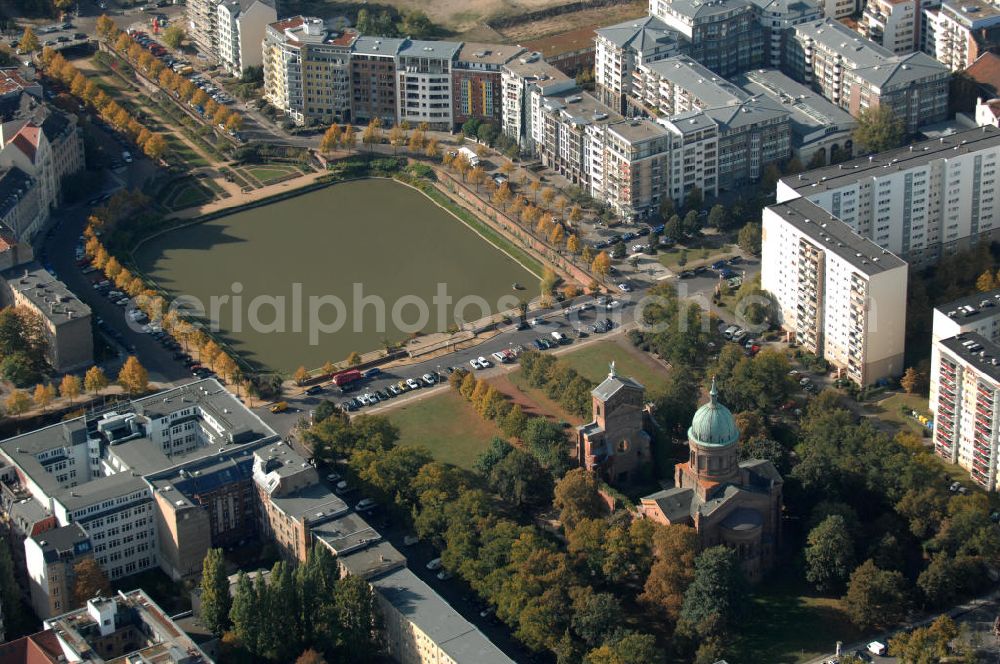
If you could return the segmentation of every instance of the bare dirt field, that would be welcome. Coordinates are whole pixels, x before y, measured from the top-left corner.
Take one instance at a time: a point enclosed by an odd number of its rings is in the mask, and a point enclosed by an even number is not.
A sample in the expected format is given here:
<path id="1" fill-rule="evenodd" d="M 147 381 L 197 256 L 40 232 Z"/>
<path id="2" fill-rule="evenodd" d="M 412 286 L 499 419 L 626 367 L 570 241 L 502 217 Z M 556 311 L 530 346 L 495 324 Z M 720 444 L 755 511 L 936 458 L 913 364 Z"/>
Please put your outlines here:
<path id="1" fill-rule="evenodd" d="M 607 7 L 588 9 L 518 24 L 499 29 L 505 40 L 512 43 L 520 43 L 553 35 L 586 28 L 596 28 L 615 24 L 645 15 L 648 7 L 647 2 L 625 2 L 611 7 Z"/>

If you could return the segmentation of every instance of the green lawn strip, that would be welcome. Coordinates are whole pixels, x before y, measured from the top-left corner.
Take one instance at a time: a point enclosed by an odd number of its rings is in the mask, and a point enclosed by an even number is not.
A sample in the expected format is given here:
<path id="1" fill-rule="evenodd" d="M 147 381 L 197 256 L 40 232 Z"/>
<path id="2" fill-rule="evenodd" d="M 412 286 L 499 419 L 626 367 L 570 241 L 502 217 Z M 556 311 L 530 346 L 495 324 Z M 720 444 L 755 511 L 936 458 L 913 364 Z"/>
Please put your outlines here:
<path id="1" fill-rule="evenodd" d="M 200 184 L 206 187 L 216 194 L 222 196 L 228 193 L 210 177 L 206 177 L 204 178 L 199 178 Z"/>
<path id="2" fill-rule="evenodd" d="M 435 396 L 421 399 L 395 409 L 388 414 L 389 419 L 401 430 L 399 444 L 409 446 L 422 446 L 428 449 L 436 460 L 457 465 L 464 468 L 471 468 L 477 456 L 487 448 L 493 436 L 502 435 L 494 424 L 481 418 L 457 391 L 450 389 Z"/>
<path id="3" fill-rule="evenodd" d="M 302 173 L 293 167 L 286 167 L 277 165 L 271 166 L 253 166 L 246 169 L 259 181 L 264 185 L 272 184 L 289 178 L 289 176 L 297 176 Z"/>
<path id="4" fill-rule="evenodd" d="M 863 408 L 865 412 L 873 414 L 879 419 L 901 427 L 905 430 L 922 436 L 924 428 L 917 420 L 901 412 L 901 408 L 905 406 L 909 409 L 923 415 L 929 415 L 927 399 L 918 395 L 900 394 L 895 394 L 876 402 L 864 404 Z"/>
<path id="5" fill-rule="evenodd" d="M 176 210 L 203 204 L 212 200 L 212 196 L 205 191 L 193 185 L 189 186 L 179 191 L 175 196 L 172 202 L 171 207 Z"/>
<path id="6" fill-rule="evenodd" d="M 764 582 L 756 586 L 740 630 L 739 648 L 750 660 L 778 664 L 805 662 L 833 651 L 838 640 L 848 644 L 861 640 L 866 635 L 850 623 L 839 599 L 819 596 L 797 576 L 798 572 L 794 567 L 788 566 L 776 572 Z"/>
<path id="7" fill-rule="evenodd" d="M 625 347 L 621 344 L 609 340 L 587 344 L 570 352 L 560 355 L 559 359 L 569 365 L 586 378 L 598 384 L 608 375 L 610 362 L 615 361 L 615 370 L 618 375 L 634 378 L 644 386 L 649 394 L 661 391 L 666 384 L 668 375 L 666 368 L 657 370 L 646 363 L 639 355 L 642 351 Z"/>
<path id="8" fill-rule="evenodd" d="M 667 249 L 658 249 L 657 256 L 659 261 L 663 266 L 672 270 L 689 269 L 703 265 L 711 264 L 717 260 L 733 256 L 739 253 L 734 245 L 725 245 L 720 248 L 708 248 L 707 257 L 703 247 L 685 247 L 677 246 Z M 683 249 L 687 249 L 687 260 L 684 266 L 679 265 Z"/>
<path id="9" fill-rule="evenodd" d="M 539 262 L 515 244 L 500 235 L 490 227 L 464 208 L 454 203 L 451 199 L 429 185 L 421 188 L 430 198 L 457 216 L 486 239 L 507 253 L 535 275 L 540 277 L 543 271 Z"/>

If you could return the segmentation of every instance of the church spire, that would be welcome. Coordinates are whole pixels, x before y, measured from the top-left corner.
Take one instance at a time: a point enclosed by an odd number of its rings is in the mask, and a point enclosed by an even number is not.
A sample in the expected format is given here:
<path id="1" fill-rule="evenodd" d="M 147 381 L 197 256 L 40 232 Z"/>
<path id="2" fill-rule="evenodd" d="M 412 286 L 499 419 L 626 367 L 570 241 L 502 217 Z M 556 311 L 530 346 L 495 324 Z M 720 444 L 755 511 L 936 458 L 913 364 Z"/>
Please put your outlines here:
<path id="1" fill-rule="evenodd" d="M 613 359 L 609 364 L 609 371 L 608 378 L 610 379 L 614 379 L 618 376 L 616 376 L 615 367 L 615 362 Z"/>
<path id="2" fill-rule="evenodd" d="M 717 403 L 718 391 L 716 385 L 716 380 L 715 376 L 713 376 L 710 390 L 709 394 L 710 396 L 710 400 L 713 405 Z"/>

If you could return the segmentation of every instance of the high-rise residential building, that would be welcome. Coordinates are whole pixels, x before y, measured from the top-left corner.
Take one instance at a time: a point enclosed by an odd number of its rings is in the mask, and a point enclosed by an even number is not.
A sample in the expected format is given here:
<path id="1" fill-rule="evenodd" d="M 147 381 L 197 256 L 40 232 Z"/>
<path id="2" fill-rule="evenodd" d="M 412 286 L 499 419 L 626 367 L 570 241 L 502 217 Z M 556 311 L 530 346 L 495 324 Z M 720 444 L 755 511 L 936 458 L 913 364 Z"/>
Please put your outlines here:
<path id="1" fill-rule="evenodd" d="M 217 5 L 217 20 L 218 38 L 217 55 L 222 65 L 234 76 L 240 76 L 248 67 L 262 66 L 262 44 L 267 26 L 277 21 L 277 13 L 273 0 L 224 0 Z"/>
<path id="2" fill-rule="evenodd" d="M 698 189 L 705 198 L 717 196 L 719 189 L 719 125 L 699 110 L 695 110 L 675 116 L 669 120 L 661 120 L 660 124 L 671 134 L 671 149 L 668 156 L 668 174 L 667 193 L 676 203 L 681 204 L 692 190 Z"/>
<path id="3" fill-rule="evenodd" d="M 937 393 L 940 385 L 939 381 L 941 341 L 964 334 L 974 333 L 993 343 L 1000 343 L 1000 289 L 988 292 L 970 295 L 937 307 L 933 311 L 932 321 L 930 391 L 929 405 L 932 412 L 936 412 Z"/>
<path id="4" fill-rule="evenodd" d="M 641 65 L 657 61 L 678 54 L 684 46 L 686 40 L 654 15 L 643 18 L 625 22 L 596 30 L 596 45 L 594 71 L 597 95 L 601 102 L 621 113 L 628 113 L 628 102 L 633 93 L 633 72 Z"/>
<path id="5" fill-rule="evenodd" d="M 924 18 L 927 25 L 924 50 L 953 71 L 963 70 L 972 65 L 980 55 L 997 49 L 1000 45 L 1000 8 L 986 0 L 944 0 L 939 6 L 924 9 Z"/>
<path id="6" fill-rule="evenodd" d="M 361 36 L 354 43 L 351 56 L 352 117 L 354 122 L 365 123 L 377 118 L 387 127 L 397 122 L 397 54 L 404 44 L 403 39 Z"/>
<path id="7" fill-rule="evenodd" d="M 351 81 L 351 50 L 359 35 L 353 30 L 331 30 L 321 19 L 298 16 L 267 25 L 263 42 L 264 96 L 270 103 L 281 109 L 298 124 L 345 122 L 351 121 L 352 86 Z"/>
<path id="8" fill-rule="evenodd" d="M 1000 410 L 1000 345 L 975 332 L 965 332 L 934 342 L 933 369 L 937 379 L 936 389 L 930 405 L 935 415 L 934 428 L 934 449 L 939 456 L 968 470 L 973 481 L 988 491 L 999 490 L 998 465 L 1000 461 Z"/>
<path id="9" fill-rule="evenodd" d="M 860 34 L 897 55 L 904 55 L 919 49 L 921 6 L 920 0 L 870 0 L 866 5 L 858 27 Z"/>
<path id="10" fill-rule="evenodd" d="M 524 53 L 525 49 L 518 46 L 476 43 L 462 43 L 452 67 L 453 122 L 457 128 L 470 119 L 491 123 L 500 131 L 502 119 L 502 69 L 503 65 Z"/>
<path id="11" fill-rule="evenodd" d="M 903 260 L 854 232 L 849 226 L 822 208 L 803 198 L 797 198 L 764 209 L 762 220 L 761 287 L 774 296 L 780 315 L 780 323 L 804 349 L 825 359 L 858 385 L 870 385 L 883 378 L 902 375 L 908 266 Z"/>
<path id="12" fill-rule="evenodd" d="M 913 264 L 929 264 L 943 255 L 998 236 L 1000 225 L 1000 177 L 1000 130 L 991 125 L 917 143 L 902 148 L 783 178 L 777 185 L 777 202 L 803 196 L 844 222 L 861 235 Z"/>
<path id="13" fill-rule="evenodd" d="M 413 40 L 406 39 L 397 53 L 397 117 L 399 122 L 408 122 L 412 127 L 426 122 L 432 129 L 449 130 L 454 127 L 452 95 L 452 67 L 462 44 L 454 42 Z"/>
<path id="14" fill-rule="evenodd" d="M 200 53 L 213 56 L 217 53 L 218 37 L 218 15 L 217 6 L 221 0 L 190 0 L 185 7 L 185 15 L 187 22 L 187 34 Z"/>
<path id="15" fill-rule="evenodd" d="M 667 118 L 693 110 L 735 105 L 750 97 L 734 85 L 688 56 L 675 56 L 663 60 L 637 65 L 634 75 L 633 95 L 637 105 L 650 114 Z"/>
<path id="16" fill-rule="evenodd" d="M 606 128 L 604 139 L 604 159 L 600 180 L 595 169 L 593 190 L 622 218 L 633 219 L 654 215 L 668 194 L 668 178 L 670 135 L 664 128 L 649 122 L 631 120 L 614 123 Z"/>
<path id="17" fill-rule="evenodd" d="M 768 62 L 765 30 L 755 11 L 755 5 L 748 0 L 649 0 L 649 14 L 660 19 L 669 27 L 680 33 L 690 42 L 686 53 L 709 69 L 722 76 L 730 76 L 749 69 L 762 66 Z"/>
<path id="18" fill-rule="evenodd" d="M 816 86 L 826 98 L 857 116 L 865 109 L 876 106 L 888 106 L 903 122 L 911 133 L 921 126 L 941 121 L 947 117 L 950 74 L 945 66 L 921 51 L 900 56 L 858 35 L 838 21 L 828 19 L 796 25 L 789 31 L 785 54 L 785 73 L 797 81 Z"/>
<path id="19" fill-rule="evenodd" d="M 47 344 L 46 359 L 56 371 L 62 373 L 88 368 L 93 365 L 93 334 L 90 307 L 73 294 L 65 285 L 36 262 L 0 273 L 0 299 L 9 304 L 22 307 L 38 315 Z"/>

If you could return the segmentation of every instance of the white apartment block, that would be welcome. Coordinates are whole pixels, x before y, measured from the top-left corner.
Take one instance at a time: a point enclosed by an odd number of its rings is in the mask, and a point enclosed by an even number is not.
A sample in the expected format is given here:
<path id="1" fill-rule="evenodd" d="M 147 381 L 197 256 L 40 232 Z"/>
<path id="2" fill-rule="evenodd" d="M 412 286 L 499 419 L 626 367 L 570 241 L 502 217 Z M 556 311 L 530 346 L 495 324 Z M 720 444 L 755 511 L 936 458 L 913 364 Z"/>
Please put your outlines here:
<path id="1" fill-rule="evenodd" d="M 653 15 L 643 18 L 597 29 L 595 41 L 595 63 L 594 68 L 597 96 L 601 102 L 621 113 L 627 113 L 628 98 L 632 96 L 633 74 L 637 67 L 678 54 L 685 40 L 681 35 Z"/>
<path id="2" fill-rule="evenodd" d="M 217 20 L 218 39 L 217 54 L 220 62 L 233 76 L 240 76 L 248 67 L 262 66 L 262 45 L 267 25 L 277 21 L 277 12 L 271 0 L 225 0 L 217 5 Z"/>
<path id="3" fill-rule="evenodd" d="M 865 386 L 884 378 L 901 375 L 903 371 L 906 296 L 908 268 L 904 261 L 854 232 L 851 228 L 808 200 L 799 198 L 766 208 L 763 213 L 761 287 L 774 296 L 780 312 L 781 324 L 803 348 L 827 360 L 855 383 Z"/>
<path id="4" fill-rule="evenodd" d="M 524 54 L 524 55 L 503 65 L 501 72 L 502 100 L 502 129 L 507 136 L 516 141 L 527 151 L 533 151 L 532 115 L 537 115 L 538 111 L 532 109 L 531 91 L 538 91 L 536 98 L 546 94 L 556 94 L 576 88 L 576 81 L 543 60 L 538 52 Z"/>
<path id="5" fill-rule="evenodd" d="M 397 53 L 397 117 L 399 122 L 407 122 L 413 126 L 426 122 L 432 129 L 451 130 L 453 126 L 451 73 L 453 64 L 461 47 L 458 42 L 406 40 Z"/>
<path id="6" fill-rule="evenodd" d="M 699 189 L 705 198 L 719 195 L 719 151 L 720 129 L 717 123 L 700 111 L 692 111 L 659 122 L 671 135 L 671 150 L 668 157 L 668 172 L 667 193 L 677 204 L 682 204 L 689 192 L 695 188 Z"/>
<path id="7" fill-rule="evenodd" d="M 920 28 L 919 28 L 921 4 L 916 0 L 869 0 L 866 5 L 859 26 L 860 34 L 897 55 L 904 55 L 919 49 Z"/>
<path id="8" fill-rule="evenodd" d="M 923 13 L 927 31 L 924 37 L 924 50 L 933 57 L 953 71 L 960 71 L 972 65 L 979 56 L 1000 46 L 1000 8 L 985 0 L 946 0 L 938 7 L 925 9 Z"/>
<path id="9" fill-rule="evenodd" d="M 930 409 L 936 413 L 935 405 L 939 386 L 939 356 L 941 351 L 940 342 L 962 334 L 976 334 L 994 343 L 1000 343 L 1000 290 L 984 293 L 977 293 L 934 308 L 931 346 Z"/>
<path id="10" fill-rule="evenodd" d="M 637 66 L 634 76 L 633 94 L 637 101 L 646 111 L 659 116 L 671 117 L 688 111 L 737 104 L 750 97 L 734 85 L 687 56 L 676 56 L 659 61 Z"/>
<path id="11" fill-rule="evenodd" d="M 752 0 L 756 10 L 758 20 L 764 28 L 766 36 L 766 61 L 769 67 L 780 67 L 782 63 L 784 41 L 786 30 L 792 26 L 822 18 L 823 12 L 820 5 L 812 0 Z"/>
<path id="12" fill-rule="evenodd" d="M 889 251 L 915 264 L 934 262 L 943 253 L 950 253 L 997 237 L 1000 224 L 1000 130 L 992 126 L 984 126 L 937 139 L 784 178 L 778 183 L 776 195 L 779 203 L 802 196 L 847 224 L 856 232 Z"/>
<path id="13" fill-rule="evenodd" d="M 194 43 L 200 53 L 214 57 L 217 53 L 218 37 L 218 15 L 217 6 L 221 0 L 188 0 L 185 7 L 185 15 L 188 23 L 187 34 Z"/>
<path id="14" fill-rule="evenodd" d="M 1000 490 L 997 471 L 1000 460 L 1000 409 L 1000 345 L 973 331 L 935 341 L 934 372 L 937 377 L 937 388 L 932 397 L 931 407 L 935 414 L 934 429 L 934 450 L 940 457 L 969 471 L 972 480 L 988 491 Z"/>

